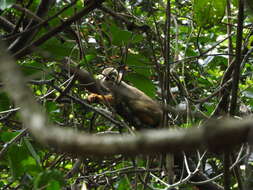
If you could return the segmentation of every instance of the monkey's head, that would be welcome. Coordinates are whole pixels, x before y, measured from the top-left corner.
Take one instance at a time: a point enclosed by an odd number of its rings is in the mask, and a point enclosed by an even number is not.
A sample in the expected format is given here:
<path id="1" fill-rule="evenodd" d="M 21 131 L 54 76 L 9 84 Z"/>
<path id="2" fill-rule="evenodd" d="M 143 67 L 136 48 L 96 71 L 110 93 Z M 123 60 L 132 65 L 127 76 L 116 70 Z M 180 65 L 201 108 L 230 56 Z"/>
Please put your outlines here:
<path id="1" fill-rule="evenodd" d="M 110 67 L 105 69 L 102 72 L 102 76 L 103 76 L 101 80 L 101 83 L 104 88 L 111 90 L 112 87 L 116 85 L 119 85 L 121 82 L 123 75 L 122 73 L 117 71 L 115 68 Z"/>

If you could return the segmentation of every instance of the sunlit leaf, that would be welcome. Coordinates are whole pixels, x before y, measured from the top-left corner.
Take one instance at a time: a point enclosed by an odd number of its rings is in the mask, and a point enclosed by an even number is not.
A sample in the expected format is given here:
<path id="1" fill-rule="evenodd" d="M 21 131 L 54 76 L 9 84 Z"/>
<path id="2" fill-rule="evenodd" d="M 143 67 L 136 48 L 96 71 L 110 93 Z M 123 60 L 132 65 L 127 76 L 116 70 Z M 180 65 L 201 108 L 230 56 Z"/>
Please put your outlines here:
<path id="1" fill-rule="evenodd" d="M 60 190 L 61 188 L 61 186 L 59 182 L 55 180 L 52 180 L 52 182 L 51 180 L 47 186 L 46 190 Z"/>
<path id="2" fill-rule="evenodd" d="M 242 92 L 245 97 L 250 98 L 252 99 L 253 97 L 253 88 L 248 88 L 247 90 Z"/>
<path id="3" fill-rule="evenodd" d="M 15 2 L 15 0 L 1 0 L 0 3 L 0 9 L 5 10 L 3 9 L 10 8 Z"/>
<path id="4" fill-rule="evenodd" d="M 193 9 L 194 19 L 195 21 L 198 25 L 199 26 L 206 29 L 211 27 L 215 25 L 220 23 L 225 14 L 226 2 L 226 0 L 193 0 Z"/>
<path id="5" fill-rule="evenodd" d="M 40 157 L 39 156 L 36 152 L 36 151 L 33 146 L 26 137 L 25 139 L 24 137 L 24 143 L 31 154 L 36 161 L 38 165 L 41 165 Z"/>

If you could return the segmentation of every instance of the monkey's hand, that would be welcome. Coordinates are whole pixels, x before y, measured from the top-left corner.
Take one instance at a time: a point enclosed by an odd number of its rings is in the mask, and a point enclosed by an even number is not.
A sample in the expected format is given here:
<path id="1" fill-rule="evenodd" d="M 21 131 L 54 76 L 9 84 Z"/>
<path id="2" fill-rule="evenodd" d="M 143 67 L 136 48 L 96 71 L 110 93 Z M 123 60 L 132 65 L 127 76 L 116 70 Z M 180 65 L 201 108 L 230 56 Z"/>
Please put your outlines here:
<path id="1" fill-rule="evenodd" d="M 100 96 L 102 96 L 94 93 L 91 94 L 89 94 L 87 98 L 88 102 L 91 103 L 96 103 L 100 102 Z"/>
<path id="2" fill-rule="evenodd" d="M 107 103 L 112 104 L 114 101 L 114 99 L 112 95 L 110 94 L 105 95 L 101 95 L 93 93 L 89 95 L 87 99 L 90 103 Z"/>

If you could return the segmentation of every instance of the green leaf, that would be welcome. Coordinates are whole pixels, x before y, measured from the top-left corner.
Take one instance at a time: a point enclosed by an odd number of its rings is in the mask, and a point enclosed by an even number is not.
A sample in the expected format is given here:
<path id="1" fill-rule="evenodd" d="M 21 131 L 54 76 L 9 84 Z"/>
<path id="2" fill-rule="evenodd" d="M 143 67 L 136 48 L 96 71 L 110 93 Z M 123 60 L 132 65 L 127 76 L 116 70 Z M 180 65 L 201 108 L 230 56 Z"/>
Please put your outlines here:
<path id="1" fill-rule="evenodd" d="M 3 10 L 7 8 L 10 8 L 15 2 L 15 0 L 1 0 L 0 3 L 0 9 Z"/>
<path id="2" fill-rule="evenodd" d="M 132 39 L 132 43 L 138 43 L 143 41 L 143 36 L 139 34 L 133 34 Z"/>
<path id="3" fill-rule="evenodd" d="M 27 157 L 27 159 L 22 160 L 20 167 L 23 167 L 24 168 L 24 172 L 27 173 L 32 176 L 37 176 L 40 171 L 41 173 L 41 167 L 37 164 L 35 159 L 29 155 L 29 157 Z"/>
<path id="4" fill-rule="evenodd" d="M 246 9 L 247 16 L 248 14 L 250 17 L 250 21 L 253 21 L 253 1 L 251 0 L 244 0 Z"/>
<path id="5" fill-rule="evenodd" d="M 81 66 L 83 66 L 90 62 L 97 57 L 93 54 L 87 54 L 89 55 L 85 55 L 85 59 L 82 59 L 79 64 Z"/>
<path id="6" fill-rule="evenodd" d="M 48 53 L 48 56 L 58 60 L 62 59 L 67 56 L 71 55 L 73 56 L 77 56 L 77 52 L 75 51 L 73 51 L 75 44 L 71 42 L 64 42 L 64 43 L 59 41 L 59 40 L 55 38 L 52 38 L 48 40 L 41 46 L 40 47 L 44 52 Z"/>
<path id="7" fill-rule="evenodd" d="M 232 0 L 232 4 L 237 8 L 238 8 L 238 0 Z"/>
<path id="8" fill-rule="evenodd" d="M 32 145 L 27 138 L 24 138 L 24 143 L 31 154 L 36 161 L 38 165 L 41 165 L 40 157 L 39 156 L 36 152 Z"/>
<path id="9" fill-rule="evenodd" d="M 9 109 L 10 107 L 10 100 L 6 93 L 0 93 L 0 111 L 4 111 Z"/>
<path id="10" fill-rule="evenodd" d="M 35 60 L 27 60 L 21 64 L 21 70 L 25 76 L 29 76 L 34 75 L 43 71 L 45 70 L 43 69 L 47 68 L 42 64 Z"/>
<path id="11" fill-rule="evenodd" d="M 65 183 L 63 174 L 59 171 L 55 170 L 48 170 L 50 171 L 45 171 L 40 173 L 36 178 L 34 181 L 34 188 L 37 189 L 38 189 L 42 187 L 46 186 L 51 190 L 56 190 L 51 188 L 58 188 L 58 185 L 63 186 Z M 55 181 L 59 183 L 57 185 L 55 182 Z"/>
<path id="12" fill-rule="evenodd" d="M 46 102 L 46 109 L 48 113 L 56 113 L 60 112 L 60 111 L 56 103 L 54 102 Z"/>
<path id="13" fill-rule="evenodd" d="M 7 154 L 8 156 L 8 160 L 10 167 L 13 178 L 15 179 L 23 175 L 25 171 L 25 170 L 24 166 L 23 168 L 21 162 L 29 157 L 28 151 L 27 153 L 26 149 L 22 146 L 18 145 L 12 145 L 9 149 Z"/>
<path id="14" fill-rule="evenodd" d="M 115 184 L 115 188 L 118 190 L 128 190 L 130 188 L 129 183 L 129 182 L 125 176 L 124 178 L 122 178 L 119 182 Z"/>
<path id="15" fill-rule="evenodd" d="M 204 87 L 206 86 L 210 86 L 213 84 L 211 82 L 206 79 L 202 77 L 199 77 L 197 78 L 199 85 Z"/>
<path id="16" fill-rule="evenodd" d="M 0 181 L 0 188 L 4 187 L 5 185 L 3 181 Z"/>
<path id="17" fill-rule="evenodd" d="M 132 83 L 133 85 L 134 86 L 142 91 L 149 96 L 153 98 L 155 97 L 155 86 L 150 79 L 149 80 L 146 76 L 136 73 L 132 73 L 127 75 L 126 79 Z"/>
<path id="18" fill-rule="evenodd" d="M 116 45 L 120 46 L 126 44 L 130 42 L 132 36 L 132 32 L 126 31 L 128 30 L 123 30 L 115 25 L 111 25 L 110 27 L 110 31 L 112 35 L 112 42 L 115 46 Z"/>
<path id="19" fill-rule="evenodd" d="M 55 102 L 51 102 L 47 101 L 45 104 L 45 105 L 47 112 L 48 114 L 49 112 L 49 116 L 50 120 L 55 121 L 62 122 L 63 120 L 63 118 L 61 116 L 61 111 L 57 105 L 57 103 Z"/>
<path id="20" fill-rule="evenodd" d="M 25 173 L 29 173 L 32 176 L 34 176 L 41 172 L 41 167 L 37 164 L 35 159 L 32 157 L 30 155 L 28 151 L 26 146 L 24 146 L 24 144 L 19 145 L 13 144 L 9 149 L 7 154 L 8 160 L 11 170 L 13 178 L 16 179 L 19 177 L 23 176 Z"/>
<path id="21" fill-rule="evenodd" d="M 247 47 L 249 50 L 252 46 L 253 42 L 253 36 L 250 36 L 248 42 Z"/>
<path id="22" fill-rule="evenodd" d="M 248 89 L 242 92 L 242 93 L 245 97 L 250 98 L 252 99 L 253 97 L 253 88 L 248 88 Z"/>
<path id="23" fill-rule="evenodd" d="M 62 18 L 69 17 L 71 15 L 77 14 L 75 13 L 83 8 L 83 1 L 77 1 L 77 3 L 75 3 L 75 6 L 70 7 L 61 14 Z M 55 10 L 53 10 L 55 11 L 50 14 L 52 15 L 56 14 L 56 12 L 60 11 L 57 9 Z"/>
<path id="24" fill-rule="evenodd" d="M 203 66 L 207 66 L 212 69 L 214 69 L 218 67 L 219 66 L 226 66 L 228 62 L 228 59 L 222 56 L 208 56 L 204 61 L 204 62 Z"/>
<path id="25" fill-rule="evenodd" d="M 226 0 L 193 0 L 193 5 L 194 19 L 197 24 L 201 27 L 207 29 L 211 27 L 220 23 L 225 14 L 226 2 Z"/>
<path id="26" fill-rule="evenodd" d="M 145 57 L 143 55 L 137 54 L 129 54 L 126 61 L 126 64 L 137 73 L 143 75 L 147 77 L 149 77 L 151 73 L 150 72 L 149 66 L 148 68 L 147 65 L 149 64 L 149 60 Z"/>
<path id="27" fill-rule="evenodd" d="M 191 48 L 187 48 L 186 51 L 186 56 L 190 56 L 188 57 L 193 56 L 197 56 L 198 54 L 196 51 Z"/>
<path id="28" fill-rule="evenodd" d="M 60 190 L 61 188 L 60 183 L 58 181 L 54 180 L 53 180 L 51 181 L 50 181 L 46 189 L 47 190 Z"/>
<path id="29" fill-rule="evenodd" d="M 211 103 L 205 103 L 202 105 L 206 108 L 207 112 L 204 112 L 209 115 L 210 115 L 213 111 L 215 108 L 215 104 Z"/>
<path id="30" fill-rule="evenodd" d="M 0 133 L 0 139 L 4 142 L 8 142 L 9 141 L 18 135 L 20 132 L 14 132 L 4 131 Z"/>
<path id="31" fill-rule="evenodd" d="M 250 106 L 253 111 L 253 99 L 250 99 L 248 103 Z"/>
<path id="32" fill-rule="evenodd" d="M 195 43 L 197 40 L 199 43 L 203 43 L 212 42 L 212 38 L 211 40 L 210 36 L 202 36 L 198 37 L 200 36 L 196 37 L 194 36 L 190 38 L 189 42 L 191 42 Z"/>
<path id="33" fill-rule="evenodd" d="M 126 61 L 127 66 L 128 66 L 135 72 L 133 73 L 129 73 L 126 77 L 127 80 L 129 81 L 136 87 L 148 95 L 148 96 L 153 97 L 155 96 L 155 87 L 151 80 L 148 78 L 151 76 L 151 72 L 149 67 L 146 66 L 149 64 L 149 60 L 145 57 L 143 55 L 137 54 L 129 54 Z"/>

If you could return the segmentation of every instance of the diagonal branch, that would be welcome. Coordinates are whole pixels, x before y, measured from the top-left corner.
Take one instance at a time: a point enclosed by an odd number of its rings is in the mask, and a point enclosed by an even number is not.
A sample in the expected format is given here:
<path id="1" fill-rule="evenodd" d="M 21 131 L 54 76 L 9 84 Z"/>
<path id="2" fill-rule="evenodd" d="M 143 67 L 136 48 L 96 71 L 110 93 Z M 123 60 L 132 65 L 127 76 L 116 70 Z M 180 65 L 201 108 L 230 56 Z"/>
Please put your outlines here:
<path id="1" fill-rule="evenodd" d="M 15 59 L 20 58 L 30 53 L 32 50 L 33 49 L 39 46 L 60 32 L 68 26 L 69 26 L 76 21 L 80 19 L 85 15 L 86 15 L 98 7 L 104 0 L 98 0 L 96 1 L 91 1 L 86 7 L 70 18 L 63 22 L 62 23 L 62 24 L 54 28 L 29 45 L 25 47 L 16 53 L 14 55 Z"/>

